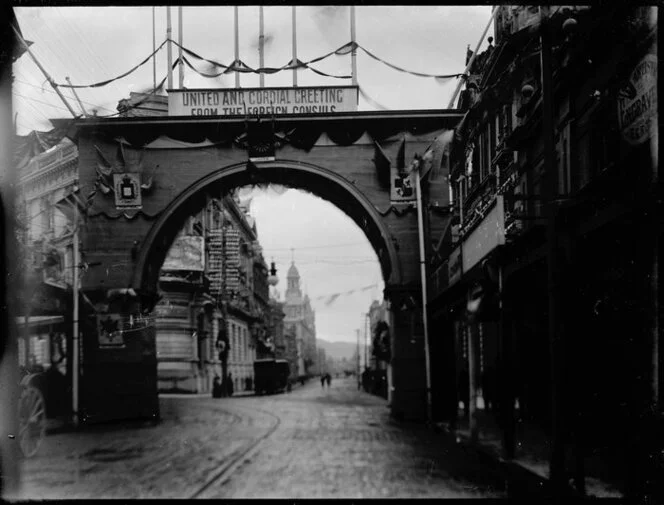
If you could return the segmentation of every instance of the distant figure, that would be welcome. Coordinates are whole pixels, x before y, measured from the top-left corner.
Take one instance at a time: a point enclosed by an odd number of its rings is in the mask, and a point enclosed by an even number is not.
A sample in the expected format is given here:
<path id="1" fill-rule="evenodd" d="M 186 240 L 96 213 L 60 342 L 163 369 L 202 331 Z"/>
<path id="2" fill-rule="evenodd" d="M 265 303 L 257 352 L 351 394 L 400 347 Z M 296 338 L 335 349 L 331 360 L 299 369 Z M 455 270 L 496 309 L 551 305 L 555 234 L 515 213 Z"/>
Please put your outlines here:
<path id="1" fill-rule="evenodd" d="M 229 373 L 228 376 L 227 389 L 227 393 L 229 397 L 233 395 L 234 391 L 234 384 L 233 380 L 232 373 Z"/>
<path id="2" fill-rule="evenodd" d="M 328 389 L 331 385 L 331 376 L 328 372 L 325 376 L 325 381 L 327 384 Z"/>
<path id="3" fill-rule="evenodd" d="M 214 378 L 213 382 L 212 393 L 213 398 L 221 398 L 222 396 L 222 389 L 221 380 L 220 378 L 217 374 Z"/>
<path id="4" fill-rule="evenodd" d="M 321 383 L 321 387 L 323 387 L 324 388 L 326 380 L 326 374 L 322 374 L 320 378 Z"/>

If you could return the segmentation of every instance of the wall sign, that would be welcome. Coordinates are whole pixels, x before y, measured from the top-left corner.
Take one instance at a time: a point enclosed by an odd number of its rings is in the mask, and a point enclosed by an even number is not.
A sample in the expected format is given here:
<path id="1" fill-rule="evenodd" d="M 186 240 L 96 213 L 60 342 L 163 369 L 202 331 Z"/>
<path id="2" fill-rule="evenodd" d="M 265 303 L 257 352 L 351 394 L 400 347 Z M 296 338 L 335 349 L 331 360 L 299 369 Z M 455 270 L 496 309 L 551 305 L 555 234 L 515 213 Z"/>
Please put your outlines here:
<path id="1" fill-rule="evenodd" d="M 638 63 L 632 72 L 627 83 L 618 92 L 618 120 L 620 129 L 625 140 L 632 145 L 638 145 L 649 139 L 657 125 L 656 117 L 657 113 L 657 57 L 649 53 Z"/>
<path id="2" fill-rule="evenodd" d="M 168 116 L 246 116 L 282 114 L 333 114 L 337 112 L 357 112 L 358 102 L 358 86 L 343 86 L 336 87 L 259 88 L 178 90 L 168 90 Z"/>
<path id="3" fill-rule="evenodd" d="M 461 250 L 462 258 L 462 271 L 467 272 L 498 246 L 505 244 L 504 219 L 504 201 L 502 195 L 497 195 L 495 203 L 491 209 L 480 223 L 466 238 L 463 242 Z"/>
<path id="4" fill-rule="evenodd" d="M 162 266 L 162 270 L 187 271 L 203 271 L 205 268 L 204 238 L 200 236 L 188 235 L 184 235 L 176 238 L 169 250 Z"/>

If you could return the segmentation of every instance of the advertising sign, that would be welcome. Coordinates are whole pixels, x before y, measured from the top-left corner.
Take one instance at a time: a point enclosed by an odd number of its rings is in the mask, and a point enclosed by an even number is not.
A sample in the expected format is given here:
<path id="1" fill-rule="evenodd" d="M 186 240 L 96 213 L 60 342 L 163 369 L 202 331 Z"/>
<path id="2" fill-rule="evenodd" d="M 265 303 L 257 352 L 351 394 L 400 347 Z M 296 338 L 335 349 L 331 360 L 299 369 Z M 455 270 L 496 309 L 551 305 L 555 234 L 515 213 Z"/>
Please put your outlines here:
<path id="1" fill-rule="evenodd" d="M 648 54 L 638 63 L 632 72 L 628 81 L 618 92 L 618 119 L 620 131 L 627 142 L 633 145 L 638 145 L 649 139 L 657 125 L 656 117 L 657 111 L 657 56 Z"/>
<path id="2" fill-rule="evenodd" d="M 181 90 L 168 90 L 168 116 L 247 116 L 281 114 L 332 114 L 338 112 L 357 112 L 358 102 L 358 86 L 343 86 L 336 87 L 259 88 Z"/>
<path id="3" fill-rule="evenodd" d="M 498 195 L 494 206 L 480 223 L 465 239 L 462 244 L 462 271 L 467 272 L 497 247 L 505 243 L 504 222 L 504 204 L 502 195 Z"/>
<path id="4" fill-rule="evenodd" d="M 200 236 L 195 236 L 185 235 L 176 238 L 171 247 L 162 266 L 162 270 L 204 271 L 204 239 Z"/>

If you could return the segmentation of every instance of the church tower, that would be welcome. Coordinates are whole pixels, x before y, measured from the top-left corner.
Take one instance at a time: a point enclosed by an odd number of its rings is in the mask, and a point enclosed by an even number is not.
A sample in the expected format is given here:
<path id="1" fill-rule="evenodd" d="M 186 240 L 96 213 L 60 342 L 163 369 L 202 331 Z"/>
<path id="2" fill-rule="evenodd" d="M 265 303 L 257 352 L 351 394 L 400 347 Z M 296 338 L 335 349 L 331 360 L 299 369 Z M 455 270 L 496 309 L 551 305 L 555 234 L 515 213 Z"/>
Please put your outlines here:
<path id="1" fill-rule="evenodd" d="M 293 304 L 300 303 L 302 298 L 302 294 L 300 286 L 300 275 L 298 270 L 293 261 L 287 273 L 287 287 L 285 295 L 287 305 L 288 304 Z"/>

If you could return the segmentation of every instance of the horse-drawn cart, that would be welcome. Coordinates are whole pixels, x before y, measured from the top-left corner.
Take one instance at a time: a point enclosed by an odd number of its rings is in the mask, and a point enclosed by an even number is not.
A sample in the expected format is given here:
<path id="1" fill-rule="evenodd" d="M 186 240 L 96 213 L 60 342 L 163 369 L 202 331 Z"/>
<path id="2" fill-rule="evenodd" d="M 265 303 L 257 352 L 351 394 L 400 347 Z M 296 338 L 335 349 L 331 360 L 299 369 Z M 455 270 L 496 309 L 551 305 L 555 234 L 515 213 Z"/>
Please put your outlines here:
<path id="1" fill-rule="evenodd" d="M 45 435 L 48 423 L 62 421 L 71 410 L 71 390 L 68 386 L 71 382 L 71 366 L 67 357 L 70 346 L 65 329 L 63 316 L 34 316 L 27 318 L 19 318 L 17 325 L 19 332 L 19 363 L 21 374 L 18 407 L 19 432 L 18 436 L 19 446 L 24 456 L 30 457 L 37 453 Z"/>

